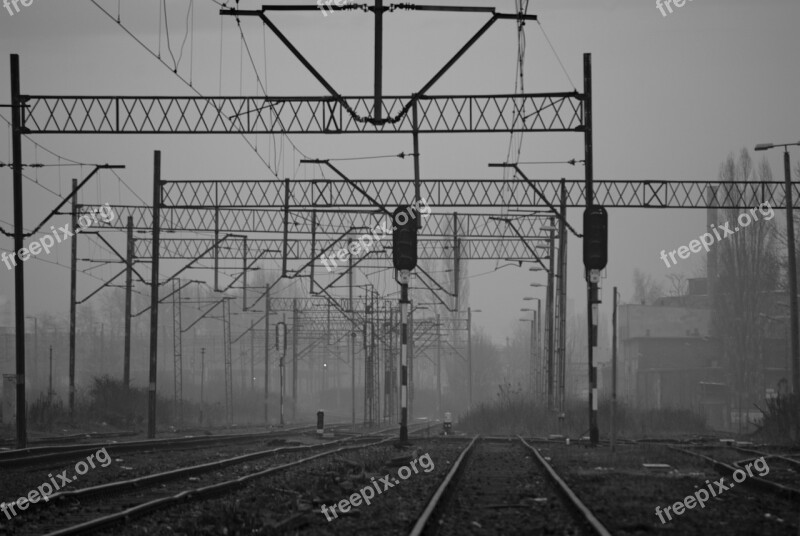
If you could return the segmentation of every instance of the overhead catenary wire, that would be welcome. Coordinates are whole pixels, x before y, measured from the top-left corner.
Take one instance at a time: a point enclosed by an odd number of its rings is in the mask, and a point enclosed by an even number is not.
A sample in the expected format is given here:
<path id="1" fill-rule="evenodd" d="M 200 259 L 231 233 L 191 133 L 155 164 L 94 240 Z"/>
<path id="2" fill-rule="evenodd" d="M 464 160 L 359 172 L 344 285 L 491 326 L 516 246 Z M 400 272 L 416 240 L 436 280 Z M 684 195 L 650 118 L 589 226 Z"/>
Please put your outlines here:
<path id="1" fill-rule="evenodd" d="M 190 80 L 188 80 L 177 71 L 172 68 L 160 57 L 160 53 L 155 52 L 149 47 L 121 22 L 117 22 L 113 15 L 100 5 L 94 0 L 89 1 L 109 18 L 118 24 L 121 29 L 138 44 L 161 63 L 165 67 L 167 68 L 198 96 L 205 97 L 195 87 Z M 241 137 L 256 154 L 257 157 L 277 179 L 279 178 L 277 174 L 273 169 L 244 134 L 240 134 Z M 222 80 L 220 77 L 220 94 Z M 222 17 L 220 17 L 221 21 L 222 26 Z M 220 64 L 223 64 L 221 59 Z"/>

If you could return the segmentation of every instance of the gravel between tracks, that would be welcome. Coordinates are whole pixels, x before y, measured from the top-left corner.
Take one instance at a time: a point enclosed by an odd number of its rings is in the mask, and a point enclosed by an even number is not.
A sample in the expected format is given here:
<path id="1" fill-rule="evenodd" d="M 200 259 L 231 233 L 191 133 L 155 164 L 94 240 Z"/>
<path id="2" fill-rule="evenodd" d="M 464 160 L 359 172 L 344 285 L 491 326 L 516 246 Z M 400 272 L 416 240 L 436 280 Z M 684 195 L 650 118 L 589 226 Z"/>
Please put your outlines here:
<path id="1" fill-rule="evenodd" d="M 352 451 L 324 458 L 248 483 L 244 488 L 219 498 L 200 501 L 156 513 L 145 518 L 132 520 L 125 525 L 101 533 L 114 536 L 153 535 L 193 535 L 248 534 L 252 535 L 291 534 L 325 535 L 338 534 L 365 534 L 402 535 L 407 533 L 459 453 L 467 445 L 418 440 L 413 450 L 400 451 L 388 445 L 365 450 Z M 322 503 L 329 506 L 346 498 L 369 483 L 372 476 L 377 480 L 387 474 L 396 475 L 398 467 L 390 465 L 390 460 L 401 455 L 416 457 L 429 453 L 435 467 L 430 473 L 420 472 L 374 498 L 371 505 L 354 508 L 346 515 L 327 521 L 321 510 Z"/>
<path id="2" fill-rule="evenodd" d="M 64 488 L 65 492 L 87 487 L 145 476 L 169 470 L 217 461 L 222 459 L 285 446 L 319 443 L 315 438 L 294 437 L 290 440 L 280 439 L 268 439 L 246 444 L 179 449 L 124 453 L 117 455 L 111 454 L 112 462 L 107 468 L 99 465 Z M 76 454 L 71 462 L 52 462 L 28 468 L 12 469 L 2 469 L 2 495 L 0 501 L 8 501 L 28 494 L 28 492 L 48 480 L 48 473 L 56 474 L 66 469 L 70 475 L 74 475 L 74 465 L 78 462 L 86 459 L 86 455 Z"/>
<path id="3" fill-rule="evenodd" d="M 581 534 L 578 524 L 529 451 L 516 441 L 503 444 L 484 442 L 478 442 L 472 455 L 441 519 L 440 535 L 458 536 L 467 534 L 486 535 Z"/>
<path id="4" fill-rule="evenodd" d="M 705 481 L 715 481 L 724 476 L 726 484 L 733 482 L 730 475 L 720 475 L 702 460 L 656 445 L 621 445 L 614 460 L 608 447 L 589 449 L 573 446 L 553 445 L 540 448 L 543 455 L 552 457 L 552 465 L 605 526 L 614 534 L 640 534 L 656 532 L 685 535 L 739 534 L 746 535 L 794 535 L 798 534 L 798 506 L 775 494 L 740 485 L 712 498 L 702 509 L 696 506 L 662 525 L 655 513 L 655 507 L 672 505 L 707 485 Z M 669 471 L 657 472 L 643 468 L 642 463 L 667 463 L 673 468 Z"/>

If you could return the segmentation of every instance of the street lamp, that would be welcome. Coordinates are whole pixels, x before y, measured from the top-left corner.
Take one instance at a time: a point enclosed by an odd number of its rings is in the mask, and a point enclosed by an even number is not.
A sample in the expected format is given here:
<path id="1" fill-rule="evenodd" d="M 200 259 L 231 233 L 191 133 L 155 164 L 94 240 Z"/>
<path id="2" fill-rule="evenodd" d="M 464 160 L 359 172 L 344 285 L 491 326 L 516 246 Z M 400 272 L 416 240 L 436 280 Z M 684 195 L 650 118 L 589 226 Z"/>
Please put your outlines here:
<path id="1" fill-rule="evenodd" d="M 34 320 L 34 341 L 33 368 L 32 366 L 33 372 L 34 384 L 37 380 L 38 372 L 38 321 L 37 317 L 33 316 L 26 316 L 25 318 Z"/>
<path id="2" fill-rule="evenodd" d="M 530 286 L 533 287 L 542 287 L 546 286 L 546 285 L 539 283 L 530 283 Z"/>
<path id="3" fill-rule="evenodd" d="M 798 352 L 800 345 L 800 332 L 798 332 L 798 295 L 794 232 L 792 186 L 790 172 L 790 159 L 788 146 L 800 146 L 800 141 L 794 143 L 782 144 L 757 144 L 754 151 L 763 151 L 777 147 L 784 147 L 785 200 L 786 210 L 789 284 L 791 329 L 791 363 L 792 389 L 796 396 L 800 396 L 800 356 Z"/>
<path id="4" fill-rule="evenodd" d="M 470 411 L 472 407 L 472 391 L 473 381 L 472 366 L 471 333 L 472 313 L 482 312 L 482 309 L 474 309 L 468 308 L 467 311 L 468 350 L 468 406 Z"/>

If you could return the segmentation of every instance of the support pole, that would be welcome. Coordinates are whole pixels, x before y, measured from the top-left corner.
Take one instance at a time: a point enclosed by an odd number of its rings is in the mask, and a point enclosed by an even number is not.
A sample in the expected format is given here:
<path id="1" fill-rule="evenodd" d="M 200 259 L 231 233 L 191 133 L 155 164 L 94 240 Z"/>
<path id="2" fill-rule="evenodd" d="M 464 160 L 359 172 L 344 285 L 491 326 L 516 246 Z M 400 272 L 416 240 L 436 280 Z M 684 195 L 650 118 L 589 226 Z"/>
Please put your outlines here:
<path id="1" fill-rule="evenodd" d="M 268 282 L 267 285 L 265 295 L 265 342 L 264 357 L 265 361 L 264 382 L 264 412 L 265 426 L 269 427 L 269 413 L 268 408 L 269 386 L 269 340 L 271 307 L 270 296 L 270 286 Z"/>
<path id="2" fill-rule="evenodd" d="M 22 100 L 20 94 L 20 80 L 19 57 L 16 53 L 10 56 L 11 70 L 12 128 L 14 229 L 14 246 L 15 252 L 19 252 L 23 247 L 23 205 L 22 176 Z M 27 447 L 27 433 L 25 375 L 25 348 L 24 275 L 24 264 L 20 259 L 15 265 L 14 271 L 15 291 L 15 337 L 16 369 L 16 416 L 17 448 L 21 449 Z M 73 294 L 72 304 L 76 300 Z"/>
<path id="3" fill-rule="evenodd" d="M 284 414 L 285 384 L 285 364 L 286 342 L 285 312 L 283 315 L 283 321 L 278 323 L 276 326 L 276 343 L 278 346 L 278 351 L 281 352 L 280 357 L 280 424 L 282 427 L 285 423 Z M 282 328 L 282 334 L 283 346 L 281 349 L 280 346 L 281 338 L 279 338 L 279 328 Z"/>
<path id="4" fill-rule="evenodd" d="M 599 439 L 599 433 L 597 425 L 596 372 L 593 359 L 593 348 L 595 341 L 597 306 L 595 301 L 597 294 L 597 280 L 599 280 L 599 274 L 587 274 L 588 282 L 588 293 L 587 311 L 589 335 L 588 339 L 589 395 L 590 442 L 592 446 L 597 446 Z M 591 53 L 585 53 L 583 57 L 584 61 L 584 132 L 585 154 L 585 184 L 586 208 L 591 209 L 594 203 L 593 192 L 593 143 L 592 78 Z"/>
<path id="5" fill-rule="evenodd" d="M 460 311 L 459 305 L 460 273 L 460 243 L 458 235 L 458 213 L 454 211 L 453 216 L 453 281 L 454 309 L 458 315 Z"/>
<path id="6" fill-rule="evenodd" d="M 202 346 L 201 351 L 201 369 L 200 392 L 200 425 L 204 424 L 203 423 L 204 401 L 204 392 L 205 370 L 205 352 L 206 348 Z"/>
<path id="7" fill-rule="evenodd" d="M 214 207 L 214 243 L 213 247 L 214 259 L 214 292 L 220 292 L 219 285 L 219 206 Z M 215 191 L 219 186 L 215 184 Z M 217 195 L 215 192 L 215 199 L 218 199 Z"/>
<path id="8" fill-rule="evenodd" d="M 590 276 L 588 296 L 589 312 L 588 316 L 589 328 L 588 350 L 589 356 L 589 394 L 590 412 L 589 416 L 590 432 L 590 441 L 592 446 L 596 446 L 599 440 L 599 434 L 597 422 L 598 399 L 597 398 L 597 370 L 593 360 L 593 350 L 597 343 L 598 305 L 598 289 L 599 271 L 592 270 Z"/>
<path id="9" fill-rule="evenodd" d="M 408 419 L 413 421 L 414 383 L 414 320 L 413 305 L 409 299 L 409 311 L 407 324 L 408 328 L 407 356 L 408 372 L 408 383 L 407 387 L 408 395 Z"/>
<path id="10" fill-rule="evenodd" d="M 472 361 L 472 353 L 471 330 L 471 320 L 472 316 L 471 311 L 471 307 L 468 307 L 467 312 L 467 323 L 468 339 L 467 343 L 468 355 L 468 409 L 471 410 L 473 401 L 473 384 Z"/>
<path id="11" fill-rule="evenodd" d="M 436 376 L 437 380 L 437 419 L 442 415 L 442 401 L 441 378 L 441 333 L 440 316 L 437 312 L 436 318 L 437 336 Z"/>
<path id="12" fill-rule="evenodd" d="M 148 410 L 148 438 L 155 438 L 156 432 L 156 396 L 158 337 L 159 271 L 160 249 L 160 221 L 161 191 L 161 151 L 154 151 L 153 207 L 153 232 L 151 250 L 151 274 L 150 291 L 151 295 L 150 314 L 150 340 L 149 363 Z"/>
<path id="13" fill-rule="evenodd" d="M 555 229 L 554 231 L 555 218 L 551 217 L 549 223 L 551 228 L 549 236 L 549 263 L 547 280 L 545 322 L 547 357 L 547 386 L 548 408 L 552 410 L 557 410 L 556 398 L 556 376 L 554 353 L 554 308 L 555 256 Z"/>
<path id="14" fill-rule="evenodd" d="M 255 320 L 252 320 L 250 330 L 250 389 L 251 393 L 255 393 Z"/>
<path id="15" fill-rule="evenodd" d="M 611 451 L 615 453 L 616 439 L 616 415 L 617 393 L 617 317 L 618 298 L 617 287 L 614 287 L 613 292 L 612 332 L 612 397 L 610 425 L 611 435 Z"/>
<path id="16" fill-rule="evenodd" d="M 133 221 L 132 215 L 127 217 L 127 245 L 125 298 L 124 343 L 123 383 L 126 390 L 129 389 L 130 381 L 131 334 L 132 294 L 132 279 L 134 256 Z"/>
<path id="17" fill-rule="evenodd" d="M 53 350 L 52 345 L 50 345 L 49 350 L 49 382 L 48 397 L 48 401 L 52 400 L 53 391 L 52 382 L 52 366 L 53 354 L 52 356 Z"/>
<path id="18" fill-rule="evenodd" d="M 784 158 L 786 210 L 787 228 L 788 262 L 788 268 L 790 300 L 791 344 L 791 360 L 792 390 L 796 396 L 800 396 L 800 334 L 798 326 L 798 291 L 794 229 L 792 189 L 790 167 L 790 158 L 787 146 L 785 147 Z"/>
<path id="19" fill-rule="evenodd" d="M 311 259 L 317 259 L 316 246 L 317 210 L 313 208 L 312 212 L 311 233 Z M 316 262 L 312 261 L 310 264 L 310 279 L 309 284 L 310 286 L 309 291 L 311 295 L 315 294 L 315 268 Z"/>
<path id="20" fill-rule="evenodd" d="M 283 245 L 282 268 L 282 277 L 287 277 L 288 247 L 289 210 L 290 194 L 290 182 L 287 177 L 284 181 L 284 214 Z"/>
<path id="21" fill-rule="evenodd" d="M 558 339 L 556 343 L 559 367 L 558 390 L 558 410 L 562 415 L 565 410 L 566 351 L 567 283 L 567 259 L 566 202 L 567 198 L 566 181 L 562 177 L 561 182 L 561 201 L 558 234 L 558 263 L 556 287 L 558 308 L 557 330 L 558 334 Z"/>
<path id="22" fill-rule="evenodd" d="M 297 298 L 293 298 L 292 338 L 292 347 L 293 351 L 292 360 L 292 399 L 293 403 L 292 410 L 292 422 L 296 422 L 296 414 L 298 402 L 297 394 L 298 388 L 298 355 L 299 333 L 299 317 L 297 303 Z"/>
<path id="23" fill-rule="evenodd" d="M 351 323 L 351 332 L 349 338 L 349 344 L 351 364 L 351 418 L 353 431 L 355 431 L 356 425 L 356 395 L 355 372 L 356 368 L 355 359 L 356 336 L 355 329 L 353 294 L 354 277 L 353 266 L 353 259 L 351 254 L 348 259 L 349 264 L 348 271 L 348 279 L 349 295 L 348 308 L 350 313 Z M 348 250 L 353 242 L 348 241 Z"/>
<path id="24" fill-rule="evenodd" d="M 375 34 L 374 71 L 374 107 L 373 116 L 376 121 L 380 122 L 382 119 L 382 72 L 383 38 L 383 0 L 375 0 L 374 12 L 375 18 Z"/>
<path id="25" fill-rule="evenodd" d="M 401 397 L 400 443 L 404 444 L 408 442 L 408 342 L 408 307 L 409 303 L 408 294 L 408 290 L 410 274 L 409 271 L 403 271 L 404 275 L 400 275 L 401 283 L 400 312 L 401 322 L 401 329 L 400 333 L 401 341 L 401 361 L 400 365 L 401 379 L 400 393 Z"/>
<path id="26" fill-rule="evenodd" d="M 69 346 L 69 410 L 70 420 L 74 419 L 75 399 L 75 379 L 76 357 L 76 328 L 77 284 L 77 233 L 72 239 L 71 243 L 70 284 L 70 323 Z M 72 179 L 72 208 L 71 227 L 73 231 L 77 229 L 78 222 L 77 209 L 77 179 Z"/>

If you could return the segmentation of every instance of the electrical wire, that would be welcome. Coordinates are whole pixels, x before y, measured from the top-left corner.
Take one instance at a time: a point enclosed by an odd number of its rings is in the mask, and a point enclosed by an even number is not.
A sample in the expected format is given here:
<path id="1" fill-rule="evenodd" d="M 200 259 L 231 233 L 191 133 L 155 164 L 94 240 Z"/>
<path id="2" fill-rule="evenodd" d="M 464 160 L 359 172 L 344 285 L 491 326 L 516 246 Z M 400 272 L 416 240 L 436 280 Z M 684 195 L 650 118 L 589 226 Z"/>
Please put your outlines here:
<path id="1" fill-rule="evenodd" d="M 542 33 L 556 58 L 562 70 L 575 91 L 577 92 L 575 85 L 564 66 L 562 61 L 551 42 L 544 29 L 540 21 L 537 20 L 538 25 L 542 32 Z"/>
<path id="2" fill-rule="evenodd" d="M 191 82 L 181 75 L 177 70 L 173 70 L 160 56 L 160 54 L 153 51 L 120 22 L 118 26 L 138 44 L 161 63 L 165 67 L 167 68 L 198 96 L 205 97 L 193 86 Z M 276 178 L 279 178 L 267 161 L 264 160 L 260 153 L 256 150 L 254 146 L 247 138 L 244 134 L 239 134 L 256 154 L 259 159 Z M 112 20 L 117 22 L 115 18 L 104 8 L 98 4 L 96 0 L 90 0 L 91 3 Z M 218 115 L 222 116 L 221 111 L 216 107 Z M 222 79 L 220 76 L 220 94 Z M 219 17 L 222 25 L 222 17 Z M 219 63 L 222 65 L 222 58 Z M 222 39 L 220 47 L 222 48 Z"/>

